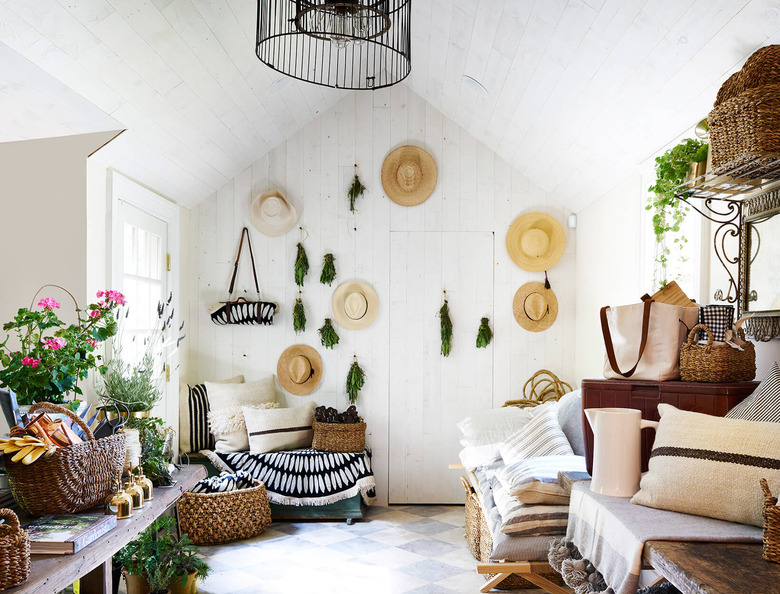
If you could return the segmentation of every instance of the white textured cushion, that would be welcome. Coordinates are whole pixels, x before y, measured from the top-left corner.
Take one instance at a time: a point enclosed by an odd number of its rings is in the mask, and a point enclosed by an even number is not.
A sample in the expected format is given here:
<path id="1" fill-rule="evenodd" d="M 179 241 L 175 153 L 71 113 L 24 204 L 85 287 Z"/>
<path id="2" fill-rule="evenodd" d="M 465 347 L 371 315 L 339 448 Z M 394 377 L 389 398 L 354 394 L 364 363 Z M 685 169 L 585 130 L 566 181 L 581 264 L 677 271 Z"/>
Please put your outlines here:
<path id="1" fill-rule="evenodd" d="M 208 417 L 210 427 L 215 439 L 215 451 L 220 453 L 241 452 L 249 451 L 249 440 L 242 408 L 239 404 L 210 411 Z M 249 405 L 245 407 L 257 410 L 275 409 L 280 408 L 279 402 L 265 402 L 260 404 Z"/>
<path id="2" fill-rule="evenodd" d="M 276 400 L 274 375 L 271 375 L 260 380 L 241 384 L 225 384 L 205 382 L 211 411 L 230 406 L 240 405 L 259 404 L 266 402 L 272 402 Z"/>
<path id="3" fill-rule="evenodd" d="M 243 412 L 249 437 L 250 453 L 257 454 L 275 451 L 297 449 L 311 447 L 313 437 L 314 403 L 309 403 L 300 407 L 263 410 L 257 410 L 243 406 Z"/>
<path id="4" fill-rule="evenodd" d="M 760 422 L 724 418 L 680 410 L 668 404 L 658 404 L 660 421 L 649 463 L 649 470 L 641 479 L 640 490 L 630 501 L 645 506 L 710 517 L 758 526 L 762 525 L 763 494 L 759 482 L 761 478 L 766 478 L 773 494 L 780 492 L 780 423 Z"/>
<path id="5" fill-rule="evenodd" d="M 777 362 L 773 362 L 772 366 L 760 384 L 751 395 L 733 408 L 725 415 L 727 418 L 780 423 L 780 369 Z"/>
<path id="6" fill-rule="evenodd" d="M 533 415 L 532 409 L 508 406 L 500 408 L 479 411 L 461 420 L 456 425 L 462 435 L 460 442 L 464 447 L 471 447 L 498 443 L 504 440 L 529 421 Z"/>
<path id="7" fill-rule="evenodd" d="M 527 424 L 499 445 L 499 449 L 502 458 L 506 464 L 510 464 L 533 457 L 559 455 L 573 455 L 569 442 L 559 426 L 557 418 L 557 407 L 551 404 L 542 405 L 539 410 Z"/>
<path id="8" fill-rule="evenodd" d="M 487 445 L 465 447 L 459 453 L 459 457 L 465 469 L 469 470 L 473 470 L 478 467 L 489 464 L 500 457 L 498 444 L 485 444 Z"/>

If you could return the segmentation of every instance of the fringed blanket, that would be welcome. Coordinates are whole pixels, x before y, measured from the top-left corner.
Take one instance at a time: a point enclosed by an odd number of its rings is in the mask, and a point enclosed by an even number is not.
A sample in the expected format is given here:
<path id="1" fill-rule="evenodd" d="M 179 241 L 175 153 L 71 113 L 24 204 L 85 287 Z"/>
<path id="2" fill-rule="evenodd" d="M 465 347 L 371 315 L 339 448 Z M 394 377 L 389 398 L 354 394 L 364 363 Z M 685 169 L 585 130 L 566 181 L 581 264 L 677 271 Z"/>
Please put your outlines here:
<path id="1" fill-rule="evenodd" d="M 360 494 L 367 505 L 375 500 L 375 481 L 370 464 L 369 452 L 350 453 L 324 452 L 312 449 L 297 450 L 259 454 L 252 454 L 248 452 L 228 453 L 218 453 L 210 451 L 202 451 L 218 469 L 232 471 L 245 470 L 264 483 L 270 502 L 280 505 L 311 506 L 327 505 Z"/>
<path id="2" fill-rule="evenodd" d="M 590 481 L 574 483 L 571 496 L 566 541 L 551 544 L 550 561 L 555 568 L 562 567 L 564 580 L 575 580 L 570 586 L 579 594 L 602 591 L 606 584 L 616 594 L 636 594 L 645 541 L 654 540 L 730 542 L 762 542 L 762 528 L 697 516 L 650 508 L 630 503 L 630 499 L 596 495 L 590 491 Z M 599 579 L 588 578 L 593 567 L 603 575 L 604 584 L 597 585 Z M 568 564 L 564 558 L 568 547 L 570 554 Z"/>

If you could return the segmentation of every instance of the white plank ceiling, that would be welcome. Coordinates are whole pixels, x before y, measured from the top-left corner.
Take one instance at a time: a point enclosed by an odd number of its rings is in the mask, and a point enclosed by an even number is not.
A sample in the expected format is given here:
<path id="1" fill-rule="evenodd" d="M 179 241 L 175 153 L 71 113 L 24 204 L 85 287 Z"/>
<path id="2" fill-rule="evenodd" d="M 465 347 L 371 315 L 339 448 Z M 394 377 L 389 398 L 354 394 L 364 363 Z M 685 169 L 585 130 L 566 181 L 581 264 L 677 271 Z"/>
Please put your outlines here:
<path id="1" fill-rule="evenodd" d="M 780 0 L 413 0 L 413 72 L 404 83 L 575 212 L 620 181 L 642 161 L 707 115 L 719 86 L 759 46 L 780 42 Z M 117 120 L 128 130 L 96 154 L 97 159 L 186 207 L 198 203 L 342 98 L 345 92 L 296 82 L 280 90 L 272 85 L 280 76 L 260 63 L 254 55 L 255 1 L 247 0 L 0 0 L 0 41 Z M 2 93 L 0 113 L 17 113 L 28 93 Z M 463 74 L 476 79 L 488 90 L 485 96 L 464 83 Z"/>

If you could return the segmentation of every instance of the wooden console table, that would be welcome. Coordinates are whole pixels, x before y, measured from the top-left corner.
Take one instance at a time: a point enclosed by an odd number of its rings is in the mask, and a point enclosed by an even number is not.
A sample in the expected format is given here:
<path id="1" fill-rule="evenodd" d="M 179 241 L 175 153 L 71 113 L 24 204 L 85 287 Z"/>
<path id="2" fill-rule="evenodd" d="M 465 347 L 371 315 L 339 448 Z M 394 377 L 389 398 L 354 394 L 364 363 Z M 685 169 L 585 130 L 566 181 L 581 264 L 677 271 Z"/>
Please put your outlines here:
<path id="1" fill-rule="evenodd" d="M 29 578 L 24 584 L 4 591 L 10 594 L 30 593 L 41 594 L 56 594 L 81 577 L 81 594 L 110 594 L 112 583 L 112 555 L 132 540 L 177 501 L 182 494 L 207 475 L 205 467 L 201 465 L 192 465 L 172 474 L 176 484 L 168 488 L 154 488 L 152 501 L 146 502 L 142 509 L 134 510 L 132 518 L 117 521 L 117 527 L 74 555 L 32 555 L 31 572 Z"/>

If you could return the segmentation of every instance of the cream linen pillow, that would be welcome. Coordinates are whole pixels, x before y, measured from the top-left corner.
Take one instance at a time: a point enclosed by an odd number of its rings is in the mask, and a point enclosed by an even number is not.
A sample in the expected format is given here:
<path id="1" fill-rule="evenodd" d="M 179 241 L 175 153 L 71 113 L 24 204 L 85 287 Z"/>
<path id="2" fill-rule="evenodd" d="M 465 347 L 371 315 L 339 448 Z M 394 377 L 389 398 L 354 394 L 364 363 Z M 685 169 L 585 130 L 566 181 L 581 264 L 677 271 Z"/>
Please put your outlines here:
<path id="1" fill-rule="evenodd" d="M 249 438 L 250 453 L 259 454 L 273 451 L 299 449 L 311 447 L 313 437 L 314 403 L 309 403 L 300 407 L 263 410 L 257 410 L 246 407 L 242 407 Z"/>
<path id="2" fill-rule="evenodd" d="M 205 382 L 211 411 L 230 406 L 256 404 L 276 401 L 275 384 L 274 376 L 271 375 L 260 380 L 241 384 L 224 384 Z"/>
<path id="3" fill-rule="evenodd" d="M 180 452 L 190 453 L 213 447 L 213 437 L 209 432 L 207 418 L 209 410 L 209 404 L 205 384 L 191 385 L 181 384 L 179 398 L 179 444 Z M 245 378 L 242 374 L 232 378 L 211 383 L 243 383 Z"/>
<path id="4" fill-rule="evenodd" d="M 658 404 L 658 410 L 661 418 L 649 462 L 649 470 L 641 480 L 639 492 L 632 498 L 631 502 L 650 507 L 710 517 L 758 526 L 763 526 L 762 511 L 764 500 L 759 480 L 765 477 L 773 494 L 780 491 L 780 423 L 750 421 L 724 418 L 680 410 L 668 404 Z"/>
<path id="5" fill-rule="evenodd" d="M 234 405 L 210 411 L 208 416 L 209 424 L 211 431 L 215 438 L 215 451 L 220 453 L 241 452 L 249 451 L 249 441 L 242 406 Z M 281 405 L 277 402 L 267 402 L 259 404 L 245 406 L 255 410 L 278 409 Z"/>

